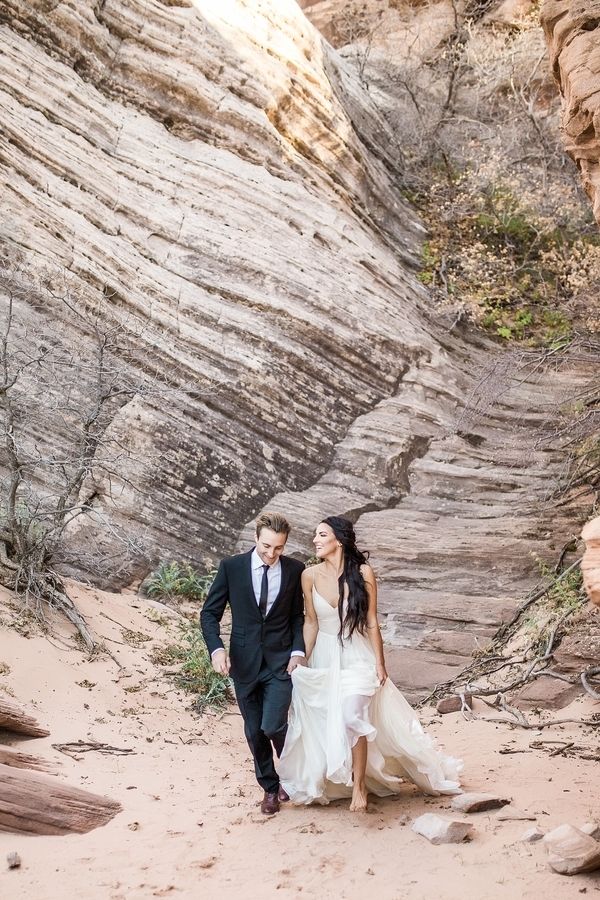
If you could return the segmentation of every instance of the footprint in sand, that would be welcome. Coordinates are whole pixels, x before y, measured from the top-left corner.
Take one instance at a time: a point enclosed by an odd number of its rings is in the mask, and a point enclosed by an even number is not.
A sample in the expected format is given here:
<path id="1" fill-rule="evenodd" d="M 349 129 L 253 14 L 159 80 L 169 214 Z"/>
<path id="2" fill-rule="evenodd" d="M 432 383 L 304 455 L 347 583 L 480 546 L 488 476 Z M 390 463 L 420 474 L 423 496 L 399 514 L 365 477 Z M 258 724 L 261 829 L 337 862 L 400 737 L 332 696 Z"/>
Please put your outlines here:
<path id="1" fill-rule="evenodd" d="M 345 860 L 339 856 L 333 856 L 331 857 L 323 857 L 318 867 L 318 870 L 323 873 L 333 874 L 338 875 L 342 873 L 345 868 Z"/>

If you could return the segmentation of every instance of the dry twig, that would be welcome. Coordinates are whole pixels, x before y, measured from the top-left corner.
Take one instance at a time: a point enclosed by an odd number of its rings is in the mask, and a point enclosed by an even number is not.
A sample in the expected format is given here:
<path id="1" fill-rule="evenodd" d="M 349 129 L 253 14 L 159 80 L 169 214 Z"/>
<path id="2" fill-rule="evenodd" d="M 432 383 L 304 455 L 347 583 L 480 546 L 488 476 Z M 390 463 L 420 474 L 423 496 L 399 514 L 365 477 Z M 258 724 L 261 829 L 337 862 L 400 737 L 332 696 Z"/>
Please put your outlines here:
<path id="1" fill-rule="evenodd" d="M 76 754 L 93 751 L 96 751 L 104 754 L 121 755 L 136 754 L 135 750 L 131 748 L 120 748 L 105 743 L 93 742 L 80 741 L 71 742 L 60 744 L 52 744 L 52 747 L 60 752 L 73 758 L 77 758 Z"/>

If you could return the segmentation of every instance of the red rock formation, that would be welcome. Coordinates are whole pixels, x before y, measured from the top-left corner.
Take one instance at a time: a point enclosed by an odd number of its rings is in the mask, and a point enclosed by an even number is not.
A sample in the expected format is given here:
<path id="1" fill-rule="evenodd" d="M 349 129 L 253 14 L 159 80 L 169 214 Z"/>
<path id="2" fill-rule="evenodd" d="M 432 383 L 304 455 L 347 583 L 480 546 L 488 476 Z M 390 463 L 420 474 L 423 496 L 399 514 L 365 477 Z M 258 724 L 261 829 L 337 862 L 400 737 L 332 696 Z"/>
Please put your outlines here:
<path id="1" fill-rule="evenodd" d="M 544 0 L 541 11 L 541 22 L 547 39 L 554 75 L 562 94 L 564 103 L 562 124 L 565 147 L 580 169 L 584 187 L 592 201 L 596 220 L 600 223 L 600 84 L 600 0 Z"/>
<path id="2" fill-rule="evenodd" d="M 586 550 L 582 562 L 582 569 L 584 584 L 591 601 L 600 607 L 600 517 L 596 517 L 587 523 L 582 532 L 582 537 L 586 544 Z"/>

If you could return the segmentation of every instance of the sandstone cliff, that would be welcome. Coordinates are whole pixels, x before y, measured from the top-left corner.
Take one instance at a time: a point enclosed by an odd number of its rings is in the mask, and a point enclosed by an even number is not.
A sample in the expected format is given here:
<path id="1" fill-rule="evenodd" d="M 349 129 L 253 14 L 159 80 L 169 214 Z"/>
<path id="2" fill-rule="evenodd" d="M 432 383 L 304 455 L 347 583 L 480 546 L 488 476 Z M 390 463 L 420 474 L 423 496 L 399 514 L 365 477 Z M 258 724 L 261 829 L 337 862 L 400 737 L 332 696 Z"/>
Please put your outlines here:
<path id="1" fill-rule="evenodd" d="M 581 174 L 583 184 L 592 201 L 596 220 L 600 223 L 600 200 L 598 189 L 600 182 L 600 128 L 599 124 L 600 104 L 598 99 L 600 91 L 600 41 L 598 37 L 600 18 L 600 4 L 595 0 L 564 2 L 557 0 L 544 0 L 541 11 L 541 20 L 547 39 L 554 75 L 563 96 L 562 131 L 566 150 L 576 162 Z"/>
<path id="2" fill-rule="evenodd" d="M 265 505 L 285 510 L 294 524 L 293 552 L 310 553 L 310 532 L 321 516 L 335 512 L 352 516 L 381 580 L 381 604 L 395 677 L 416 692 L 454 672 L 538 577 L 535 557 L 558 553 L 586 499 L 556 509 L 549 500 L 564 466 L 563 433 L 549 426 L 559 405 L 590 378 L 589 361 L 576 358 L 554 368 L 520 354 L 496 362 L 496 345 L 438 321 L 415 274 L 424 228 L 400 191 L 397 145 L 352 66 L 328 46 L 292 0 L 214 4 L 209 2 L 5 0 L 0 6 L 2 104 L 5 111 L 0 160 L 5 209 L 1 230 L 8 275 L 24 260 L 30 273 L 65 272 L 80 291 L 104 304 L 106 320 L 126 309 L 149 328 L 140 350 L 184 389 L 169 406 L 147 400 L 120 409 L 114 429 L 145 459 L 148 480 L 114 498 L 105 484 L 96 485 L 94 506 L 113 522 L 143 536 L 154 558 L 183 557 L 207 565 L 249 537 L 247 522 Z M 99 539 L 92 517 L 75 535 L 80 546 Z M 137 571 L 133 561 L 114 578 L 121 583 Z M 66 318 L 63 332 L 76 340 L 74 324 Z M 32 275 L 31 306 L 36 306 L 36 280 Z"/>

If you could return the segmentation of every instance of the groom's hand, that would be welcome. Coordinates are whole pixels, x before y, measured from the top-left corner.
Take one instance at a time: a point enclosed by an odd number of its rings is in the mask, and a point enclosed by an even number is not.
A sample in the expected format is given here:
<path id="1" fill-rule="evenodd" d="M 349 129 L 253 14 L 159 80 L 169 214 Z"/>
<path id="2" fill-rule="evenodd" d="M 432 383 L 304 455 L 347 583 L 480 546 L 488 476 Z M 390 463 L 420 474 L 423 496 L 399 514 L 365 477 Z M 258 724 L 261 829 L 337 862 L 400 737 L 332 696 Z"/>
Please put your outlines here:
<path id="1" fill-rule="evenodd" d="M 230 660 L 225 650 L 221 649 L 215 651 L 212 656 L 212 663 L 214 671 L 222 675 L 227 676 L 229 675 L 230 667 Z"/>
<path id="2" fill-rule="evenodd" d="M 290 659 L 287 669 L 287 673 L 291 675 L 295 668 L 299 666 L 307 666 L 306 656 L 293 655 Z"/>

